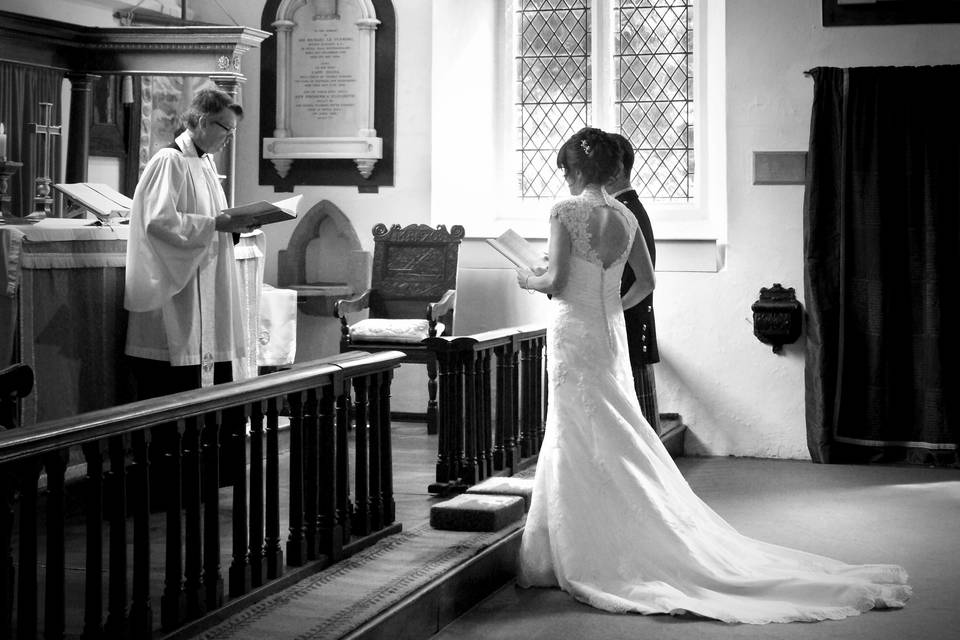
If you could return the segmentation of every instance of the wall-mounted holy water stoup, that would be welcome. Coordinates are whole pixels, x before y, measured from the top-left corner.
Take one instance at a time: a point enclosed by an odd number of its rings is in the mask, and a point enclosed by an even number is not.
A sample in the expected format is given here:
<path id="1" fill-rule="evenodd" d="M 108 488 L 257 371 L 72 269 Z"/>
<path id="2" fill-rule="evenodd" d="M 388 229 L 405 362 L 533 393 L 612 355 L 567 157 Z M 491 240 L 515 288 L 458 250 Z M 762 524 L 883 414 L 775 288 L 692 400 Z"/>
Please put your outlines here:
<path id="1" fill-rule="evenodd" d="M 794 343 L 800 335 L 802 326 L 802 307 L 800 302 L 796 299 L 794 289 L 782 287 L 780 283 L 775 283 L 771 288 L 761 288 L 759 299 L 753 303 L 752 307 L 754 322 L 754 334 L 761 342 L 771 345 L 774 353 L 780 353 L 784 344 Z"/>

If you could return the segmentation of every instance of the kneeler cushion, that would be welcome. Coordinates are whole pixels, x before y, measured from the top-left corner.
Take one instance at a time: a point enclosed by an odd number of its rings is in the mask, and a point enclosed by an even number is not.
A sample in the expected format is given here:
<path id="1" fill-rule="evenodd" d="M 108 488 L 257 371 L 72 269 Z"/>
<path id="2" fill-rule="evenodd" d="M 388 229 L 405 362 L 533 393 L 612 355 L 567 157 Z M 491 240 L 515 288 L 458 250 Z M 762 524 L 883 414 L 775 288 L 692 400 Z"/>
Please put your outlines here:
<path id="1" fill-rule="evenodd" d="M 437 529 L 461 531 L 496 531 L 522 518 L 524 514 L 524 499 L 516 496 L 500 496 L 476 494 L 462 494 L 451 499 L 431 507 L 430 518 L 430 525 Z"/>
<path id="2" fill-rule="evenodd" d="M 530 502 L 533 490 L 533 478 L 514 477 L 491 477 L 467 489 L 466 493 L 471 494 L 480 494 L 499 495 L 518 496 L 523 498 L 525 511 L 529 509 Z"/>

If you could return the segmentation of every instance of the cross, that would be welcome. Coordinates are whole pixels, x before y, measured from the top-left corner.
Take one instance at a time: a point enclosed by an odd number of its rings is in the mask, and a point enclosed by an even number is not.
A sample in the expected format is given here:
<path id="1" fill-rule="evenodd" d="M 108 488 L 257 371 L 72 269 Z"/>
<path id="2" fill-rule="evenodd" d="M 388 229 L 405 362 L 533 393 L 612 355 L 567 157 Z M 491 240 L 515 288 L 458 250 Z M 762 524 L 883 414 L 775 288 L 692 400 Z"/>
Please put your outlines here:
<path id="1" fill-rule="evenodd" d="M 53 104 L 48 102 L 40 102 L 40 122 L 27 125 L 34 128 L 33 133 L 39 137 L 43 136 L 42 155 L 41 162 L 42 172 L 36 179 L 36 194 L 34 199 L 37 204 L 43 205 L 37 209 L 42 210 L 46 213 L 50 213 L 50 205 L 52 201 L 50 184 L 51 162 L 51 152 L 52 136 L 59 136 L 61 132 L 61 126 L 51 125 L 51 115 Z"/>

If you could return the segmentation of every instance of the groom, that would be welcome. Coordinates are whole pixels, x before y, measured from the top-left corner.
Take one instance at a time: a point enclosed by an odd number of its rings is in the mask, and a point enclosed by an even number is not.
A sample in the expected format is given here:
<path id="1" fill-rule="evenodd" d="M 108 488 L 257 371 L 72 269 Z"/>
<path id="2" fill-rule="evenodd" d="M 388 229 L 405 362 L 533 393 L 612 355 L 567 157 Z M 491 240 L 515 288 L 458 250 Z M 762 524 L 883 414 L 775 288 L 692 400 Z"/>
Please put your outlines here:
<path id="1" fill-rule="evenodd" d="M 652 292 L 647 298 L 624 312 L 630 360 L 633 371 L 636 392 L 643 415 L 657 434 L 661 433 L 653 364 L 659 361 L 653 309 Z M 654 266 L 656 262 L 656 250 L 652 228 L 648 215 L 630 183 L 630 177 L 634 161 L 634 150 L 630 141 L 618 133 L 609 133 L 610 137 L 618 144 L 621 154 L 621 170 L 605 187 L 607 192 L 625 205 L 636 217 Z M 624 269 L 621 285 L 621 296 L 637 278 L 628 264 Z"/>

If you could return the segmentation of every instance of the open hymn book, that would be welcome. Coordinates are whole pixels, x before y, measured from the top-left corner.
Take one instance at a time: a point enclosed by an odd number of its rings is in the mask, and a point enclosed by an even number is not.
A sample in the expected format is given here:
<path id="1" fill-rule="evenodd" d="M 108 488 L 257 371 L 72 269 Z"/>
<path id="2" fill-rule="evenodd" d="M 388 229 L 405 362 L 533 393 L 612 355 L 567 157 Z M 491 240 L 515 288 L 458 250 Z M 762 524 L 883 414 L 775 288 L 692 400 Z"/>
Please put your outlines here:
<path id="1" fill-rule="evenodd" d="M 549 261 L 545 255 L 512 229 L 509 229 L 496 238 L 487 238 L 486 242 L 514 264 L 520 270 L 537 272 L 546 269 Z"/>
<path id="2" fill-rule="evenodd" d="M 290 198 L 272 203 L 265 201 L 260 201 L 222 210 L 222 213 L 230 214 L 231 218 L 249 221 L 249 225 L 263 225 L 295 219 L 297 215 L 297 209 L 303 194 L 300 194 Z"/>

